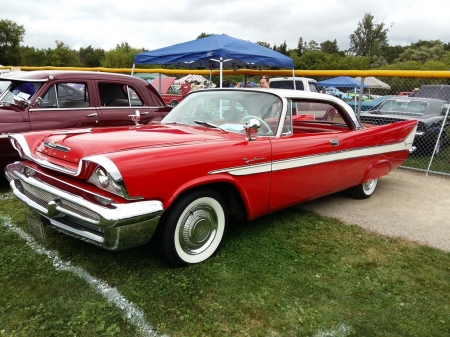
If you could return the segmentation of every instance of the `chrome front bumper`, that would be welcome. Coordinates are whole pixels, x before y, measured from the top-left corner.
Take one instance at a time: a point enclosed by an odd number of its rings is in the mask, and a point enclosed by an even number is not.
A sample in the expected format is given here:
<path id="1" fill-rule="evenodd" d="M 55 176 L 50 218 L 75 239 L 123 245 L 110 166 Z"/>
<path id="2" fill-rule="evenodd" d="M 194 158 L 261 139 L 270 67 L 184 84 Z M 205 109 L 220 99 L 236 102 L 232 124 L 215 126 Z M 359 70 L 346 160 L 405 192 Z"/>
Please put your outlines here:
<path id="1" fill-rule="evenodd" d="M 122 204 L 114 203 L 104 206 L 95 203 L 44 182 L 31 174 L 26 174 L 25 165 L 19 162 L 8 165 L 5 171 L 6 177 L 15 196 L 22 200 L 30 209 L 32 214 L 44 224 L 53 227 L 59 231 L 109 250 L 121 250 L 142 245 L 148 242 L 152 236 L 159 222 L 163 208 L 161 201 L 136 201 Z"/>

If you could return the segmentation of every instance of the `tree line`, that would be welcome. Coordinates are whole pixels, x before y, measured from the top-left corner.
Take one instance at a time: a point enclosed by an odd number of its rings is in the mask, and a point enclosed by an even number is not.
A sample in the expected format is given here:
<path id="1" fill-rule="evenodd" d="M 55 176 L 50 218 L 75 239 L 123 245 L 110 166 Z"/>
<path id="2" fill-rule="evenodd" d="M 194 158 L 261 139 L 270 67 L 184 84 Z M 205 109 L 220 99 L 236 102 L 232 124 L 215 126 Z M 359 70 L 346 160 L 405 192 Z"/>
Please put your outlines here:
<path id="1" fill-rule="evenodd" d="M 256 43 L 279 52 L 292 58 L 294 62 L 295 69 L 324 70 L 363 70 L 372 69 L 395 70 L 448 70 L 450 66 L 450 43 L 445 43 L 439 40 L 424 41 L 420 40 L 407 46 L 393 46 L 389 44 L 387 34 L 393 25 L 387 26 L 382 22 L 377 22 L 372 13 L 366 13 L 353 33 L 349 34 L 350 44 L 349 50 L 340 50 L 336 40 L 327 40 L 323 42 L 305 41 L 300 36 L 296 48 L 289 50 L 285 40 L 282 44 L 271 46 L 268 42 L 258 41 Z M 122 42 L 113 49 L 108 51 L 90 46 L 77 50 L 71 49 L 66 43 L 56 40 L 56 48 L 39 49 L 21 44 L 25 35 L 24 27 L 10 20 L 0 19 L 0 64 L 8 66 L 43 66 L 128 68 L 132 66 L 135 54 L 147 50 L 143 48 L 133 48 L 126 42 Z M 213 34 L 202 33 L 196 38 L 202 38 Z M 146 68 L 159 67 L 150 65 Z"/>

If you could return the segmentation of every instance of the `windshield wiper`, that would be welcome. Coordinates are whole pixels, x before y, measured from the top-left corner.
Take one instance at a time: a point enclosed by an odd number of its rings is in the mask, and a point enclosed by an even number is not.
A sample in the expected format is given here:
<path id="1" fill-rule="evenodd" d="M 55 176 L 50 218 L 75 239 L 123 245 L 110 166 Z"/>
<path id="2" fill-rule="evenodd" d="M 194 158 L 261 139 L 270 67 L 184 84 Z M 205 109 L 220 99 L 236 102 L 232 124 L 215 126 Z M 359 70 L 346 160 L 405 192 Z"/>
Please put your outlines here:
<path id="1" fill-rule="evenodd" d="M 228 131 L 224 129 L 219 126 L 209 122 L 204 121 L 194 120 L 194 123 L 196 123 L 200 125 L 206 126 L 214 128 L 219 129 L 223 131 L 228 132 Z"/>
<path id="2" fill-rule="evenodd" d="M 161 124 L 176 125 L 189 125 L 186 123 L 182 123 L 174 121 L 175 122 L 165 122 Z"/>

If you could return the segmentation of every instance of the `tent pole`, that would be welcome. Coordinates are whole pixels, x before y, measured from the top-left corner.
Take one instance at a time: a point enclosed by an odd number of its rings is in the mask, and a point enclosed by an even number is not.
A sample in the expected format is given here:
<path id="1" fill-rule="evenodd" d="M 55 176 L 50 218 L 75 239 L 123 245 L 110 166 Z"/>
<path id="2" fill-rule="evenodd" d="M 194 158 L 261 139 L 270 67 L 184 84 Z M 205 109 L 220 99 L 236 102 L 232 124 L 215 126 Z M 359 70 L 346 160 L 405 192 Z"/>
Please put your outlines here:
<path id="1" fill-rule="evenodd" d="M 220 88 L 222 88 L 223 76 L 223 60 L 221 56 L 220 58 Z"/>
<path id="2" fill-rule="evenodd" d="M 358 122 L 360 119 L 361 103 L 362 99 L 362 95 L 364 87 L 364 77 L 361 77 L 360 86 L 359 98 L 358 102 L 357 111 L 357 116 Z"/>
<path id="3" fill-rule="evenodd" d="M 132 69 L 131 75 L 133 75 L 134 74 L 135 64 L 133 64 Z"/>
<path id="4" fill-rule="evenodd" d="M 293 83 L 293 89 L 296 90 L 296 86 L 295 75 L 295 71 L 293 67 L 292 71 Z"/>

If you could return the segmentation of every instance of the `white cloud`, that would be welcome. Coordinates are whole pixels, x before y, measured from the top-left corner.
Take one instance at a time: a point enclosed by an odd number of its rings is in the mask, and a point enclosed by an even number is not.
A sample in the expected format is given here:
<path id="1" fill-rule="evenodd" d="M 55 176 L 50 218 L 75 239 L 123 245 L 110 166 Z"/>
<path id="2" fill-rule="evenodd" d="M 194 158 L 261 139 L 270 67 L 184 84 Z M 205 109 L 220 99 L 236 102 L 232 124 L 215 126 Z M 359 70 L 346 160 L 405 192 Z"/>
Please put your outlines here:
<path id="1" fill-rule="evenodd" d="M 254 42 L 263 41 L 272 45 L 279 45 L 286 41 L 288 48 L 295 48 L 300 37 L 307 42 L 314 40 L 319 43 L 328 40 L 336 39 L 340 49 L 347 49 L 349 45 L 349 36 L 355 29 L 366 13 L 371 13 L 378 22 L 383 22 L 388 28 L 393 23 L 388 35 L 390 45 L 407 45 L 422 40 L 440 40 L 446 43 L 450 41 L 450 34 L 444 14 L 440 17 L 435 13 L 446 13 L 450 7 L 450 2 L 435 0 L 428 0 L 425 6 L 423 1 L 415 0 L 392 1 L 386 0 L 373 1 L 335 0 L 321 0 L 307 3 L 296 0 L 223 0 L 219 2 L 196 0 L 149 1 L 136 3 L 128 3 L 122 0 L 80 0 L 76 1 L 60 0 L 21 0 L 2 7 L 1 19 L 9 19 L 24 27 L 26 31 L 23 44 L 37 48 L 56 48 L 55 40 L 62 41 L 74 49 L 90 46 L 110 50 L 122 42 L 127 42 L 133 47 L 151 50 L 195 39 L 200 33 L 224 34 Z"/>

